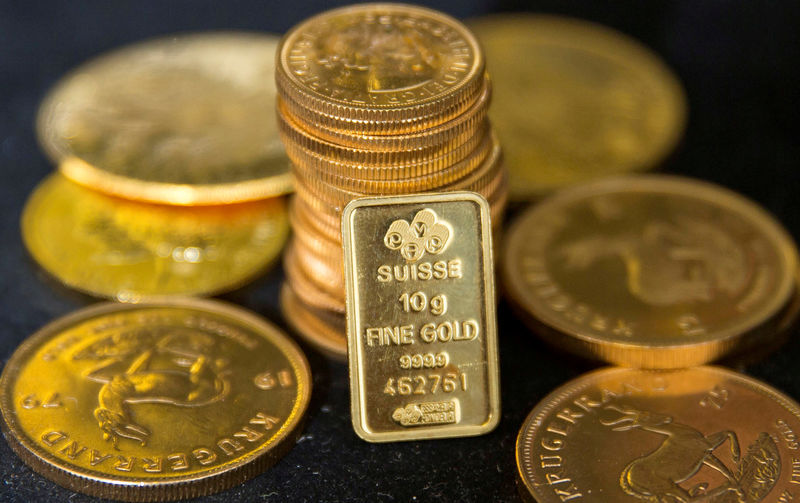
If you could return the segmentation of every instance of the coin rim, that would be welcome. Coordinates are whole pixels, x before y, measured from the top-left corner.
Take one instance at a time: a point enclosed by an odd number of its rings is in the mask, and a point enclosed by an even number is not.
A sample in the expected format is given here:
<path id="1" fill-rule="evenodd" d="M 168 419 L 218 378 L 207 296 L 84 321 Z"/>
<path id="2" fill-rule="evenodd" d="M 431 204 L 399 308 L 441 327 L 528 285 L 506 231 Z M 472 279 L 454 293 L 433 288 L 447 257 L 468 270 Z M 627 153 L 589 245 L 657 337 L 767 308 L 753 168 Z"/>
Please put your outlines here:
<path id="1" fill-rule="evenodd" d="M 247 180 L 238 182 L 214 184 L 184 184 L 148 181 L 115 174 L 90 164 L 77 156 L 67 156 L 58 165 L 58 171 L 72 181 L 87 188 L 110 195 L 140 202 L 176 206 L 208 206 L 251 202 L 264 199 L 282 196 L 294 191 L 289 157 L 283 160 L 287 166 L 285 172 L 265 178 Z"/>
<path id="2" fill-rule="evenodd" d="M 301 430 L 301 426 L 311 398 L 312 378 L 309 364 L 299 347 L 281 329 L 250 311 L 223 301 L 188 298 L 169 298 L 163 297 L 146 303 L 130 304 L 107 302 L 86 307 L 51 321 L 23 341 L 9 358 L 0 376 L 0 407 L 2 432 L 12 450 L 34 471 L 60 485 L 89 495 L 133 501 L 161 501 L 185 497 L 211 494 L 231 487 L 255 476 L 274 464 L 290 449 Z M 82 322 L 93 318 L 124 311 L 152 308 L 179 308 L 210 313 L 235 320 L 253 330 L 258 336 L 277 348 L 293 367 L 297 382 L 297 394 L 291 411 L 270 443 L 247 453 L 237 461 L 194 474 L 172 477 L 167 480 L 139 479 L 128 477 L 116 479 L 110 475 L 81 468 L 67 463 L 41 448 L 18 424 L 12 394 L 13 388 L 20 371 L 38 348 L 60 332 Z"/>
<path id="3" fill-rule="evenodd" d="M 778 403 L 794 416 L 800 422 L 800 404 L 791 397 L 770 385 L 750 376 L 719 366 L 700 366 L 696 367 L 666 370 L 625 368 L 621 367 L 603 367 L 578 376 L 562 384 L 542 398 L 528 414 L 522 423 L 515 442 L 515 457 L 517 468 L 517 480 L 520 484 L 520 489 L 525 488 L 529 494 L 520 494 L 524 497 L 532 497 L 541 503 L 557 501 L 537 490 L 545 485 L 535 485 L 532 477 L 526 478 L 524 465 L 529 465 L 525 461 L 523 452 L 526 439 L 535 440 L 536 433 L 544 427 L 543 419 L 570 398 L 598 380 L 618 374 L 630 373 L 673 374 L 688 371 L 701 371 L 720 374 Z"/>
<path id="4" fill-rule="evenodd" d="M 694 365 L 699 365 L 735 350 L 735 344 L 775 316 L 788 301 L 794 289 L 795 273 L 798 269 L 798 251 L 791 237 L 781 224 L 759 204 L 743 195 L 716 184 L 683 176 L 652 174 L 605 178 L 563 190 L 522 212 L 510 226 L 505 237 L 501 273 L 504 286 L 512 302 L 547 328 L 580 343 L 594 356 L 614 364 L 645 366 L 649 368 L 673 368 L 686 366 L 687 359 Z M 521 276 L 509 270 L 513 254 L 519 251 L 526 236 L 524 228 L 534 224 L 538 216 L 549 213 L 552 208 L 569 208 L 572 203 L 597 195 L 614 193 L 653 193 L 693 198 L 745 217 L 775 246 L 775 251 L 783 260 L 784 274 L 779 275 L 779 283 L 771 301 L 759 311 L 726 330 L 715 330 L 702 338 L 689 341 L 660 342 L 656 345 L 646 342 L 629 342 L 601 337 L 583 328 L 576 328 L 541 308 L 541 304 L 522 282 Z"/>

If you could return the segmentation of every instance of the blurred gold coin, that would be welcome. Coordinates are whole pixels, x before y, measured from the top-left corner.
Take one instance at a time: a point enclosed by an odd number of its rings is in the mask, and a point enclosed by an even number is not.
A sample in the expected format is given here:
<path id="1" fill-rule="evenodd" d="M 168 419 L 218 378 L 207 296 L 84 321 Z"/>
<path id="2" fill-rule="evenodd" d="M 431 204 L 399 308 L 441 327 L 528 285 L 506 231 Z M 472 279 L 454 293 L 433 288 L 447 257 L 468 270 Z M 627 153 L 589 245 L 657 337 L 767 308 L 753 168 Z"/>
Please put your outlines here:
<path id="1" fill-rule="evenodd" d="M 704 182 L 676 177 L 652 175 L 598 181 L 560 192 L 528 210 L 515 221 L 506 236 L 502 270 L 505 286 L 510 298 L 533 323 L 534 329 L 553 343 L 580 354 L 622 365 L 652 368 L 669 368 L 702 364 L 759 341 L 759 337 L 775 328 L 776 318 L 792 296 L 797 268 L 797 251 L 791 237 L 773 217 L 743 196 Z"/>
<path id="2" fill-rule="evenodd" d="M 343 313 L 317 309 L 304 303 L 297 295 L 290 284 L 284 283 L 281 289 L 280 298 L 282 312 L 288 323 L 297 333 L 301 338 L 326 355 L 340 361 L 347 361 L 347 344 L 345 322 L 345 317 Z"/>
<path id="3" fill-rule="evenodd" d="M 137 301 L 143 298 L 164 295 L 210 295 L 241 286 L 276 261 L 288 237 L 288 220 L 284 199 L 273 199 L 230 205 L 187 208 L 122 200 L 84 188 L 57 174 L 49 177 L 35 189 L 24 207 L 21 224 L 24 243 L 32 256 L 47 272 L 66 285 L 89 294 L 124 301 Z"/>
<path id="4" fill-rule="evenodd" d="M 280 330 L 251 313 L 220 302 L 193 300 L 171 300 L 150 304 L 103 304 L 84 309 L 50 323 L 24 342 L 7 362 L 0 381 L 0 404 L 3 432 L 11 448 L 34 470 L 68 488 L 100 497 L 133 501 L 159 501 L 190 498 L 213 493 L 243 482 L 275 463 L 293 444 L 310 399 L 311 375 L 305 356 Z"/>
<path id="5" fill-rule="evenodd" d="M 301 262 L 297 254 L 292 239 L 287 247 L 283 257 L 283 264 L 287 282 L 291 285 L 293 290 L 302 302 L 315 309 L 335 312 L 343 314 L 345 310 L 345 298 L 344 285 L 337 291 L 321 286 L 319 280 L 312 279 L 313 270 Z"/>
<path id="6" fill-rule="evenodd" d="M 335 131 L 356 131 L 367 134 L 393 134 L 417 131 L 443 123 L 466 110 L 479 97 L 484 81 L 484 62 L 481 50 L 473 35 L 457 20 L 436 11 L 413 5 L 369 3 L 333 9 L 308 19 L 291 29 L 281 41 L 276 68 L 277 87 L 290 112 L 302 121 Z"/>
<path id="7" fill-rule="evenodd" d="M 800 268 L 796 274 L 793 296 L 781 315 L 778 325 L 778 333 L 786 333 L 796 328 L 798 321 L 800 321 Z"/>
<path id="8" fill-rule="evenodd" d="M 797 485 L 797 459 L 800 406 L 788 396 L 750 377 L 717 367 L 698 367 L 689 369 L 659 372 L 616 368 L 603 369 L 582 376 L 560 387 L 542 400 L 527 417 L 517 437 L 516 452 L 520 492 L 525 500 L 541 503 L 561 503 L 566 501 L 621 502 L 635 501 L 748 503 L 790 501 Z"/>
<path id="9" fill-rule="evenodd" d="M 291 250 L 296 256 L 296 260 L 301 264 L 303 269 L 307 276 L 316 286 L 325 291 L 336 295 L 344 289 L 344 266 L 341 253 L 322 255 L 317 254 L 313 249 L 306 246 L 303 240 L 296 238 L 292 240 Z"/>
<path id="10" fill-rule="evenodd" d="M 65 175 L 74 181 L 98 190 L 130 199 L 180 205 L 219 204 L 259 199 L 287 193 L 292 189 L 288 162 L 278 134 L 275 113 L 274 57 L 278 41 L 276 36 L 232 32 L 185 35 L 147 41 L 106 54 L 81 66 L 58 83 L 41 105 L 38 118 L 38 134 L 44 149 Z"/>
<path id="11" fill-rule="evenodd" d="M 304 232 L 307 228 L 309 233 L 314 235 L 331 243 L 341 247 L 341 225 L 340 218 L 335 215 L 327 215 L 312 208 L 303 198 L 297 196 L 290 199 L 290 216 L 293 212 L 297 217 L 296 220 L 303 222 L 300 232 Z"/>
<path id="12" fill-rule="evenodd" d="M 635 40 L 606 27 L 574 19 L 537 15 L 512 14 L 475 19 L 470 24 L 484 48 L 494 87 L 490 117 L 502 144 L 511 178 L 512 200 L 526 200 L 541 196 L 558 188 L 611 174 L 643 170 L 655 167 L 673 150 L 684 130 L 686 119 L 686 99 L 680 82 L 658 56 Z"/>

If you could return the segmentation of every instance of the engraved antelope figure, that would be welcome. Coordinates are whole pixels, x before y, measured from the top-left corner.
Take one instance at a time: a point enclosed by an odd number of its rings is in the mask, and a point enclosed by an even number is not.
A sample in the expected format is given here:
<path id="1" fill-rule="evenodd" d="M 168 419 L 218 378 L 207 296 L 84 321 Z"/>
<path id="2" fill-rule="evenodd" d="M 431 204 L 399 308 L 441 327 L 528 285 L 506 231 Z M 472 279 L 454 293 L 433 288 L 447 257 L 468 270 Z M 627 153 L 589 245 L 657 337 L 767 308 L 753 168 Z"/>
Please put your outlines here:
<path id="1" fill-rule="evenodd" d="M 151 434 L 145 427 L 135 422 L 130 409 L 130 404 L 143 403 L 160 403 L 183 407 L 193 407 L 202 406 L 222 399 L 228 392 L 227 374 L 211 356 L 213 341 L 203 334 L 177 329 L 162 333 L 131 332 L 116 334 L 98 341 L 80 351 L 73 357 L 77 360 L 88 359 L 103 360 L 102 364 L 88 372 L 86 378 L 103 384 L 98 393 L 98 406 L 93 413 L 104 436 L 116 448 L 120 438 L 126 438 L 144 445 Z"/>
<path id="2" fill-rule="evenodd" d="M 672 417 L 647 411 L 609 406 L 605 408 L 623 414 L 615 420 L 600 422 L 616 431 L 628 431 L 636 428 L 666 436 L 660 446 L 650 453 L 636 459 L 626 466 L 620 476 L 620 484 L 625 493 L 652 503 L 680 503 L 709 502 L 726 493 L 733 492 L 737 500 L 741 501 L 742 492 L 734 474 L 713 452 L 729 439 L 732 458 L 738 465 L 740 457 L 740 448 L 736 434 L 728 429 L 707 436 L 690 426 L 674 422 Z M 728 479 L 729 483 L 707 493 L 708 483 L 701 483 L 687 490 L 678 485 L 696 475 L 704 465 L 716 470 Z"/>

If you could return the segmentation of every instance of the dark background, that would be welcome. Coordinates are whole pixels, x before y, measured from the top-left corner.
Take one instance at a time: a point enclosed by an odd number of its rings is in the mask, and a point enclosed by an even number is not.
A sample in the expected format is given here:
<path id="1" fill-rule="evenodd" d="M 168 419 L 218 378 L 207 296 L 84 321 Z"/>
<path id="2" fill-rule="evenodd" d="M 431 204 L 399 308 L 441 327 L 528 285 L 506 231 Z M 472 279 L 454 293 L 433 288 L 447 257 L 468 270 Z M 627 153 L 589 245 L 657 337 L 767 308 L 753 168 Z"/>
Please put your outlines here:
<path id="1" fill-rule="evenodd" d="M 616 1 L 482 2 L 446 1 L 424 3 L 462 18 L 494 11 L 525 10 L 565 14 L 601 22 L 633 36 L 662 55 L 683 81 L 689 98 L 690 116 L 684 142 L 664 170 L 714 181 L 750 196 L 778 216 L 796 238 L 800 237 L 800 197 L 798 115 L 800 92 L 800 2 L 660 1 Z M 37 146 L 34 133 L 35 108 L 50 86 L 69 69 L 104 51 L 148 37 L 182 31 L 241 29 L 283 32 L 307 16 L 343 2 L 278 1 L 62 1 L 18 2 L 0 0 L 0 291 L 0 358 L 5 362 L 18 344 L 42 325 L 87 303 L 47 283 L 28 259 L 20 239 L 19 218 L 26 196 L 53 168 Z M 253 480 L 203 501 L 368 501 L 372 502 L 473 501 L 516 501 L 514 448 L 516 434 L 527 413 L 546 393 L 592 366 L 552 352 L 522 326 L 503 303 L 499 311 L 503 413 L 499 427 L 491 434 L 474 438 L 370 445 L 358 439 L 350 426 L 347 369 L 304 346 L 314 373 L 314 390 L 304 433 L 296 446 L 277 465 Z M 95 501 L 89 497 L 69 492 L 31 471 L 0 440 L 0 501 Z M 795 338 L 765 360 L 748 366 L 745 371 L 800 399 L 800 379 L 796 362 L 800 357 L 800 342 Z M 282 272 L 276 269 L 253 287 L 224 297 L 283 325 L 276 299 Z"/>

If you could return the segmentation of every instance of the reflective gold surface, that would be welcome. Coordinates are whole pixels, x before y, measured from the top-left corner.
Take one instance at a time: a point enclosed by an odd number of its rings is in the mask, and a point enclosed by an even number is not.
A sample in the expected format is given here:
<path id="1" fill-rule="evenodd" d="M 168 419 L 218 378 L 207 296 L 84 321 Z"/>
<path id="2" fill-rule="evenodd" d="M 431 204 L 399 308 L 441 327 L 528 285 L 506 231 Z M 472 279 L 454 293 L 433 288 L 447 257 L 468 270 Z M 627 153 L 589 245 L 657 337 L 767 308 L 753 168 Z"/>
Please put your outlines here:
<path id="1" fill-rule="evenodd" d="M 542 503 L 573 501 L 613 503 L 635 501 L 745 503 L 791 501 L 796 493 L 800 422 L 800 407 L 787 396 L 747 376 L 714 366 L 664 372 L 609 368 L 586 374 L 558 388 L 535 407 L 523 424 L 517 440 L 516 453 L 521 493 L 526 500 Z"/>
<path id="2" fill-rule="evenodd" d="M 241 33 L 206 33 L 152 40 L 115 51 L 89 62 L 75 70 L 56 85 L 40 107 L 38 121 L 38 132 L 43 148 L 68 178 L 98 190 L 130 199 L 182 205 L 230 203 L 279 195 L 292 190 L 288 162 L 278 135 L 275 112 L 274 58 L 278 40 L 275 36 Z"/>
<path id="3" fill-rule="evenodd" d="M 358 130 L 364 133 L 390 134 L 413 131 L 438 124 L 462 112 L 477 98 L 483 80 L 484 66 L 482 54 L 473 35 L 454 19 L 436 11 L 412 5 L 372 3 L 333 9 L 313 17 L 296 26 L 284 37 L 279 48 L 276 76 L 278 88 L 292 113 L 315 125 L 334 130 Z"/>
<path id="4" fill-rule="evenodd" d="M 337 145 L 355 149 L 366 148 L 375 151 L 385 152 L 406 151 L 416 149 L 431 149 L 438 148 L 446 150 L 448 146 L 457 145 L 472 135 L 485 121 L 491 96 L 491 82 L 487 76 L 477 100 L 459 115 L 434 126 L 417 131 L 393 134 L 384 134 L 362 130 L 357 123 L 353 123 L 353 129 L 336 131 L 324 128 L 313 122 L 303 121 L 302 129 L 308 133 Z M 281 114 L 288 117 L 293 114 L 279 98 L 278 109 Z"/>
<path id="5" fill-rule="evenodd" d="M 488 203 L 475 193 L 456 193 L 358 199 L 348 204 L 343 213 L 343 239 L 347 296 L 347 323 L 353 427 L 364 440 L 376 442 L 425 439 L 483 434 L 493 429 L 499 420 L 500 408 L 491 229 Z"/>
<path id="6" fill-rule="evenodd" d="M 543 195 L 558 188 L 611 174 L 649 169 L 657 165 L 673 150 L 685 127 L 687 104 L 681 84 L 658 56 L 631 38 L 605 27 L 574 19 L 517 13 L 476 19 L 469 23 L 485 49 L 488 68 L 493 77 L 494 93 L 490 117 L 503 145 L 510 174 L 513 200 L 526 200 Z"/>
<path id="7" fill-rule="evenodd" d="M 478 192 L 487 197 L 491 191 L 492 182 L 498 183 L 505 173 L 502 161 L 502 150 L 495 137 L 488 134 L 466 159 L 428 176 L 412 177 L 395 180 L 389 183 L 378 184 L 373 181 L 352 180 L 347 183 L 336 181 L 321 174 L 313 166 L 301 168 L 299 163 L 295 163 L 295 172 L 298 176 L 297 185 L 303 185 L 299 190 L 307 189 L 313 195 L 314 199 L 327 205 L 338 212 L 351 200 L 358 197 L 374 195 L 386 195 L 436 191 L 468 190 Z M 402 169 L 402 166 L 395 165 L 391 168 Z M 357 185 L 357 189 L 351 189 L 347 186 Z"/>
<path id="8" fill-rule="evenodd" d="M 339 289 L 327 288 L 319 283 L 318 279 L 312 277 L 316 271 L 308 264 L 302 263 L 294 248 L 294 242 L 290 242 L 284 255 L 284 268 L 287 280 L 293 287 L 294 291 L 302 300 L 307 305 L 317 309 L 331 311 L 343 314 L 345 310 L 344 282 Z"/>
<path id="9" fill-rule="evenodd" d="M 286 283 L 281 288 L 280 297 L 281 309 L 287 322 L 301 338 L 323 353 L 336 360 L 344 362 L 347 360 L 347 343 L 345 329 L 345 317 L 343 313 L 319 309 L 305 303 L 294 291 L 294 285 Z"/>
<path id="10" fill-rule="evenodd" d="M 764 210 L 738 194 L 704 182 L 676 177 L 651 175 L 594 182 L 562 192 L 538 204 L 519 217 L 506 236 L 503 264 L 503 281 L 511 299 L 529 319 L 535 329 L 553 343 L 579 353 L 623 365 L 662 368 L 687 366 L 710 361 L 739 347 L 758 343 L 759 336 L 774 329 L 775 319 L 792 294 L 797 265 L 797 249 L 786 231 Z"/>
<path id="11" fill-rule="evenodd" d="M 146 297 L 171 294 L 186 295 L 206 295 L 236 288 L 263 271 L 276 261 L 288 237 L 288 221 L 284 199 L 272 199 L 232 205 L 188 208 L 132 202 L 104 195 L 77 185 L 57 174 L 44 180 L 30 197 L 24 209 L 21 223 L 24 243 L 32 256 L 47 272 L 66 285 L 89 294 L 124 301 L 136 301 Z"/>
<path id="12" fill-rule="evenodd" d="M 293 443 L 310 398 L 310 371 L 304 356 L 290 340 L 276 328 L 247 311 L 214 301 L 172 300 L 149 304 L 101 304 L 75 313 L 47 325 L 23 343 L 5 366 L 0 384 L 3 431 L 11 447 L 34 470 L 71 489 L 106 498 L 146 501 L 186 498 L 212 493 L 242 482 L 274 463 Z"/>

